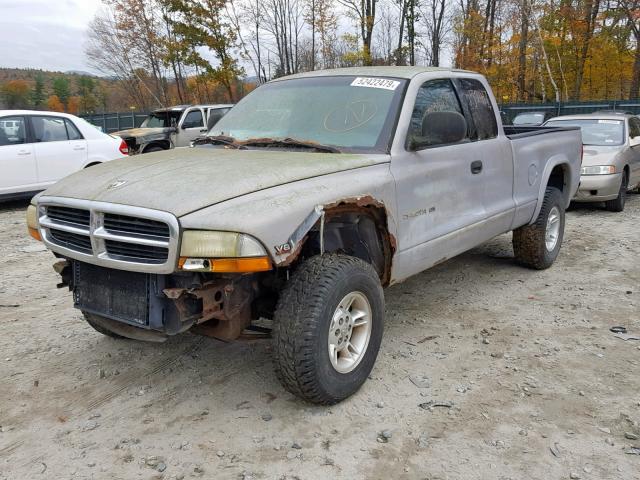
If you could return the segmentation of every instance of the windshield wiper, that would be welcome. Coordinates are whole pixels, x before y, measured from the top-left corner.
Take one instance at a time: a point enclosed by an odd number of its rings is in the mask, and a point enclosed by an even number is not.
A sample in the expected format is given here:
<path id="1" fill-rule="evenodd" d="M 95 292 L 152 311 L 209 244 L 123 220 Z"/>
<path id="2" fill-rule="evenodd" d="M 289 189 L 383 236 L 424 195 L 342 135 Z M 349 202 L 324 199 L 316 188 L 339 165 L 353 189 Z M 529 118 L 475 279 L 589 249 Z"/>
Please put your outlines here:
<path id="1" fill-rule="evenodd" d="M 220 135 L 218 136 L 209 136 L 199 137 L 193 140 L 192 145 L 215 144 L 219 145 L 223 145 L 232 147 L 236 149 L 247 149 L 247 147 L 241 144 L 236 143 L 234 138 L 227 136 Z"/>
<path id="2" fill-rule="evenodd" d="M 249 139 L 241 142 L 242 145 L 251 146 L 264 146 L 287 147 L 291 146 L 296 147 L 311 149 L 321 152 L 332 153 L 342 153 L 338 148 L 328 145 L 320 144 L 315 142 L 300 140 L 292 138 L 277 139 L 265 138 L 257 138 L 255 139 Z"/>

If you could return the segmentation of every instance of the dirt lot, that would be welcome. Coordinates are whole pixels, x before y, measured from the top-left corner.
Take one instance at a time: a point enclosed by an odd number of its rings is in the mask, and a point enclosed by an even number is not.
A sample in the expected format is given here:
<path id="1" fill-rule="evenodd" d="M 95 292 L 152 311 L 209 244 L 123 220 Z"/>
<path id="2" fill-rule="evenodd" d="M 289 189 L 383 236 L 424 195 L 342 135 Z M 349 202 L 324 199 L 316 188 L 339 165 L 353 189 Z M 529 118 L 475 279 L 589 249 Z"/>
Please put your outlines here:
<path id="1" fill-rule="evenodd" d="M 370 379 L 354 398 L 331 408 L 308 406 L 282 390 L 272 373 L 269 341 L 228 344 L 186 333 L 161 345 L 109 339 L 91 330 L 73 307 L 70 292 L 55 287 L 58 279 L 51 267 L 53 256 L 25 234 L 23 203 L 0 206 L 0 326 L 0 479 L 75 478 L 186 478 L 323 479 L 328 477 L 358 479 L 640 479 L 640 455 L 632 454 L 640 436 L 640 341 L 616 339 L 608 327 L 625 324 L 631 333 L 640 334 L 640 195 L 631 195 L 626 212 L 616 215 L 595 207 L 581 207 L 568 213 L 566 238 L 557 264 L 543 272 L 526 270 L 513 264 L 510 236 L 504 236 L 388 290 L 385 335 L 380 356 Z M 430 401 L 449 405 L 426 408 Z"/>

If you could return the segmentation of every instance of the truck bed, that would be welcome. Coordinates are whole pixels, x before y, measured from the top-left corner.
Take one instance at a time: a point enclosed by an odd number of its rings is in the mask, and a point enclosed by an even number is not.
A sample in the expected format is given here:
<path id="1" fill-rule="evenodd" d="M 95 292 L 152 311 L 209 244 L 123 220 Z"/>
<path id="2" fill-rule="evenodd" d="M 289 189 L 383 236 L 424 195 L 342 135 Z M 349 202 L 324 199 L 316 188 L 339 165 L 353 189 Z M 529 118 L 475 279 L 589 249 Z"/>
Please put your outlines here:
<path id="1" fill-rule="evenodd" d="M 503 127 L 505 134 L 509 139 L 513 140 L 532 136 L 541 135 L 553 132 L 573 130 L 579 130 L 579 127 L 555 127 L 533 126 L 523 126 L 503 125 Z"/>
<path id="2" fill-rule="evenodd" d="M 568 162 L 573 165 L 571 182 L 564 186 L 563 192 L 567 204 L 577 188 L 579 177 L 582 141 L 579 127 L 550 127 L 528 126 L 521 127 L 503 126 L 504 130 L 511 143 L 514 169 L 514 181 L 513 188 L 516 211 L 513 228 L 526 224 L 533 220 L 537 212 L 536 207 L 540 204 L 541 182 L 546 182 L 549 172 L 544 169 L 550 164 L 564 163 Z"/>

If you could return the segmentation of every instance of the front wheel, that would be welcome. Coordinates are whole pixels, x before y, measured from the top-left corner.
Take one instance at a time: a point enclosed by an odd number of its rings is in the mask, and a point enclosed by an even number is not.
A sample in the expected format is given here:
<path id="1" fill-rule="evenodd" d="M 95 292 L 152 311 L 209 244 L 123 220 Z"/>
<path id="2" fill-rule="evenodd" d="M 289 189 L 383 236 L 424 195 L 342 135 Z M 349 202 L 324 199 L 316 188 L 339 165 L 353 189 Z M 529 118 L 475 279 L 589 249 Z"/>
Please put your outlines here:
<path id="1" fill-rule="evenodd" d="M 366 380 L 373 367 L 379 350 L 383 332 L 384 298 L 378 275 L 372 266 L 356 257 L 331 254 L 312 257 L 299 267 L 281 294 L 275 314 L 273 334 L 275 371 L 279 380 L 288 391 L 309 402 L 328 405 L 336 403 L 355 393 Z"/>
<path id="2" fill-rule="evenodd" d="M 535 223 L 521 227 L 513 231 L 513 247 L 516 260 L 525 266 L 536 269 L 545 269 L 550 267 L 558 256 L 562 242 L 565 224 L 564 197 L 558 188 L 548 187 L 543 198 L 543 204 Z"/>
<path id="3" fill-rule="evenodd" d="M 625 206 L 628 184 L 628 180 L 627 173 L 625 170 L 622 175 L 620 188 L 618 196 L 616 199 L 605 202 L 606 209 L 612 212 L 622 212 Z"/>

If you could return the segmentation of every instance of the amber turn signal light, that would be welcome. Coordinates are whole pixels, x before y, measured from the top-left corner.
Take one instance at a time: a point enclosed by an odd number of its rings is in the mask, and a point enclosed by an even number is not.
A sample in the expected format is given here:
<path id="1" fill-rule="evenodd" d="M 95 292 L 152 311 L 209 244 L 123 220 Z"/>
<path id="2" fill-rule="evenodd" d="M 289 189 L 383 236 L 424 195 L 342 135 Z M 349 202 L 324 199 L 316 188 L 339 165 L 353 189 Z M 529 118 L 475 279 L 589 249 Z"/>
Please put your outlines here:
<path id="1" fill-rule="evenodd" d="M 28 231 L 30 236 L 36 240 L 38 241 L 42 241 L 42 238 L 38 229 L 34 228 L 28 227 Z"/>
<path id="2" fill-rule="evenodd" d="M 200 258 L 180 257 L 178 265 L 180 270 L 187 271 L 195 271 L 221 273 L 248 273 L 272 270 L 272 265 L 270 259 L 266 257 L 229 258 Z"/>

